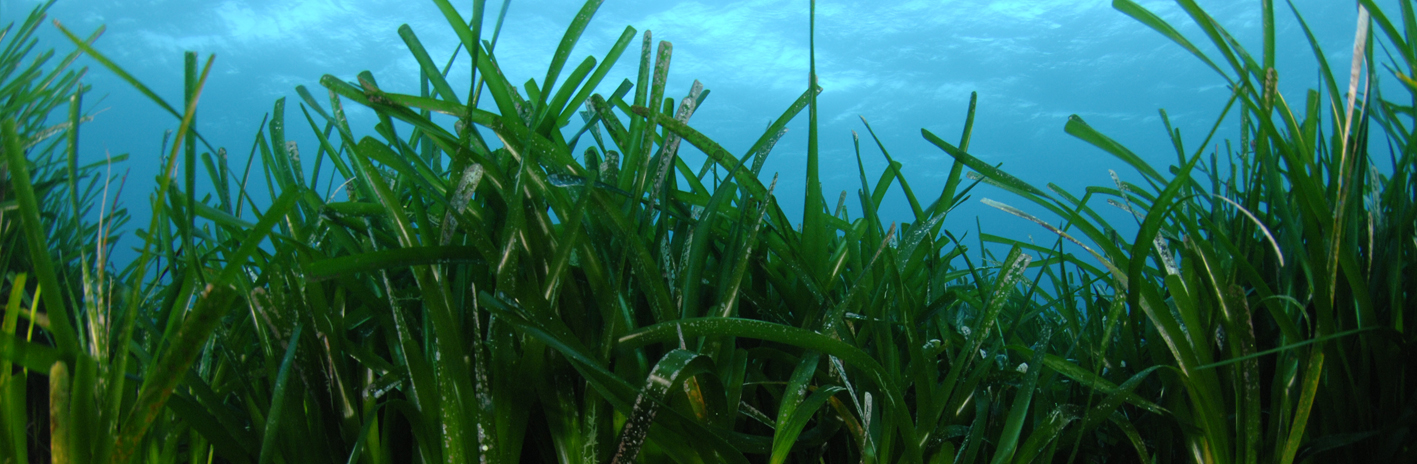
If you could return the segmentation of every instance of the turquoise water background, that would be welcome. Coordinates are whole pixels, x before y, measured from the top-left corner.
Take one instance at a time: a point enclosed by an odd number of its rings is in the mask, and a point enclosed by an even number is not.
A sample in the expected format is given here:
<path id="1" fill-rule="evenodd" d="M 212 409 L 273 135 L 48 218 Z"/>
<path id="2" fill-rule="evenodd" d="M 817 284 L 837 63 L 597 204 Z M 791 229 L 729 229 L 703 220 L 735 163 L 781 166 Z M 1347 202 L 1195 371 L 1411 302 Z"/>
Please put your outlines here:
<path id="1" fill-rule="evenodd" d="M 953 160 L 919 136 L 922 126 L 950 141 L 958 141 L 971 90 L 980 95 L 970 152 L 1038 186 L 1052 181 L 1075 193 L 1090 185 L 1113 185 L 1108 169 L 1133 182 L 1140 177 L 1106 154 L 1062 132 L 1071 113 L 1162 167 L 1177 159 L 1156 110 L 1164 108 L 1190 144 L 1200 143 L 1230 95 L 1223 79 L 1179 47 L 1100 0 L 918 1 L 820 1 L 817 6 L 816 66 L 824 92 L 820 98 L 822 183 L 830 207 L 845 190 L 852 218 L 860 215 L 852 130 L 862 134 L 862 152 L 872 184 L 886 165 L 858 116 L 867 118 L 926 204 L 938 195 Z M 198 111 L 198 128 L 213 145 L 227 147 L 233 168 L 244 166 L 260 123 L 277 98 L 287 97 L 288 139 L 297 141 L 306 157 L 313 157 L 317 145 L 299 111 L 296 84 L 325 95 L 317 80 L 326 73 L 350 80 L 361 70 L 371 70 L 386 91 L 417 94 L 418 67 L 395 31 L 408 23 L 436 59 L 447 59 L 457 42 L 434 3 L 414 0 L 58 0 L 49 15 L 82 36 L 107 25 L 96 46 L 170 102 L 181 103 L 183 50 L 217 55 Z M 689 123 L 740 156 L 808 84 L 808 1 L 727 1 L 723 2 L 606 0 L 572 54 L 567 70 L 586 56 L 603 57 L 627 25 L 675 44 L 667 96 L 682 98 L 696 78 L 713 92 Z M 84 105 L 96 118 L 81 131 L 82 156 L 94 161 L 109 153 L 130 153 L 131 160 L 117 167 L 130 173 L 122 198 L 138 224 L 145 225 L 164 132 L 176 128 L 178 121 L 87 58 L 91 91 Z M 567 24 L 583 2 L 562 0 L 511 1 L 495 54 L 511 82 L 540 81 Z M 1293 105 L 1317 82 L 1316 60 L 1286 3 L 1277 1 L 1280 89 Z M 1327 58 L 1337 71 L 1349 67 L 1356 17 L 1353 1 L 1303 0 L 1294 2 L 1316 33 Z M 794 121 L 764 168 L 765 175 L 782 174 L 775 193 L 786 212 L 796 216 L 803 201 L 807 117 L 805 112 Z M 1043 229 L 978 203 L 983 196 L 1022 206 L 1007 193 L 983 186 L 946 223 L 951 229 L 973 231 L 978 216 L 988 232 L 1053 242 Z M 1198 2 L 1252 51 L 1260 53 L 1260 1 L 1202 1 Z M 1210 52 L 1207 42 L 1173 2 L 1143 1 L 1145 5 Z M 637 71 L 637 39 L 602 85 L 605 94 Z M 883 216 L 892 221 L 910 221 L 909 206 L 896 188 L 887 198 Z M 0 22 L 20 21 L 36 2 L 9 0 L 0 3 Z M 348 104 L 352 128 L 368 135 L 375 121 L 372 111 Z M 39 48 L 74 49 L 45 23 Z M 455 88 L 467 90 L 468 62 L 464 54 L 449 74 Z M 1239 117 L 1232 115 L 1216 140 L 1238 139 Z M 130 233 L 114 259 L 123 262 L 137 242 Z M 698 166 L 703 155 L 689 149 L 689 166 Z M 251 190 L 262 203 L 266 187 L 256 183 Z M 493 19 L 501 2 L 487 2 Z M 1381 167 L 1387 150 L 1374 151 Z M 465 18 L 471 2 L 458 1 Z"/>

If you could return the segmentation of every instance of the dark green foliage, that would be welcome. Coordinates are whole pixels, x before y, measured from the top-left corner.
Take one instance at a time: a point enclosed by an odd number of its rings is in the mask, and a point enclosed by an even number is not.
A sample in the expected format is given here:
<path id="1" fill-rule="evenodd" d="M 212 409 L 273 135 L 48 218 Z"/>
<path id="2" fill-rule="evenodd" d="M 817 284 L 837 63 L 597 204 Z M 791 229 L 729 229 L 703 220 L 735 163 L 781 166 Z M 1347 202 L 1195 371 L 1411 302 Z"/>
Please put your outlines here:
<path id="1" fill-rule="evenodd" d="M 81 117 L 70 111 L 68 151 L 22 150 L 45 130 L 28 114 L 5 108 L 6 196 L 18 206 L 3 210 L 5 293 L 0 459 L 23 461 L 36 447 L 20 429 L 46 420 L 18 404 L 50 402 L 54 462 L 1402 462 L 1417 459 L 1411 274 L 1417 255 L 1412 103 L 1417 47 L 1406 33 L 1417 29 L 1412 2 L 1403 1 L 1396 25 L 1368 0 L 1361 3 L 1373 15 L 1355 64 L 1367 79 L 1340 90 L 1325 66 L 1323 90 L 1310 91 L 1300 108 L 1274 93 L 1274 5 L 1263 1 L 1265 49 L 1258 62 L 1190 0 L 1178 0 L 1219 53 L 1208 57 L 1173 27 L 1130 0 L 1113 6 L 1192 52 L 1223 77 L 1234 94 L 1210 133 L 1191 150 L 1166 122 L 1178 159 L 1162 171 L 1074 115 L 1063 129 L 1134 167 L 1141 180 L 1088 189 L 1080 197 L 1050 185 L 1040 189 L 968 153 L 974 100 L 957 144 L 922 129 L 922 135 L 956 160 L 939 196 L 922 203 L 869 125 L 864 126 L 890 165 L 873 185 L 860 167 L 862 216 L 828 206 L 817 178 L 815 62 L 805 90 L 752 147 L 735 155 L 696 130 L 689 121 L 708 90 L 695 86 L 677 105 L 664 95 L 673 49 L 645 33 L 636 81 L 626 80 L 610 97 L 593 92 L 635 37 L 631 27 L 601 59 L 587 57 L 567 73 L 570 54 L 600 2 L 588 0 L 570 24 L 543 81 L 519 86 L 505 79 L 486 40 L 483 1 L 465 18 L 447 0 L 434 0 L 466 50 L 441 69 L 407 25 L 397 31 L 423 70 L 419 95 L 389 93 L 367 71 L 352 82 L 322 77 L 328 100 L 298 87 L 300 118 L 315 134 L 314 161 L 287 140 L 286 100 L 274 107 L 255 141 L 272 204 L 252 204 L 247 171 L 237 180 L 222 151 L 199 154 L 215 195 L 197 197 L 199 140 L 193 119 L 208 67 L 188 56 L 185 102 L 180 112 L 71 34 L 81 50 L 143 91 L 182 121 L 165 162 L 139 258 L 119 272 L 87 257 L 75 266 L 70 251 L 98 253 L 107 235 L 91 233 L 84 210 L 98 200 L 94 193 L 76 193 L 95 168 L 74 169 L 72 141 Z M 1024 209 L 986 198 L 983 201 L 1055 233 L 1051 247 L 983 233 L 979 239 L 1010 250 L 1001 259 L 987 249 L 970 250 L 942 226 L 946 214 L 977 191 L 997 188 L 1025 201 Z M 806 208 L 797 228 L 759 172 L 785 125 L 806 110 L 809 126 Z M 887 188 L 900 185 L 914 213 L 913 222 L 887 225 L 878 214 Z M 355 139 L 344 105 L 366 105 L 379 116 L 373 135 Z M 1102 200 L 1135 216 L 1135 236 L 1125 237 L 1093 207 Z M 1393 74 L 1411 93 L 1399 102 L 1376 94 L 1378 77 Z M 1369 139 L 1384 138 L 1392 148 L 1390 172 L 1379 172 Z M 453 64 L 474 72 L 463 99 L 444 76 Z M 45 254 L 45 235 L 68 220 L 87 233 L 47 238 L 64 256 Z M 17 318 L 44 309 L 34 336 L 19 337 Z M 686 142 L 708 155 L 699 170 L 678 156 Z M 319 167 L 329 163 L 339 192 L 326 198 Z M 1376 44 L 1396 50 L 1386 68 L 1373 61 Z M 70 170 L 44 170 L 56 152 L 69 156 Z M 1212 142 L 1222 134 L 1239 134 L 1238 150 Z M 433 122 L 432 112 L 456 118 L 451 128 Z M 15 379 L 51 375 L 41 388 Z"/>

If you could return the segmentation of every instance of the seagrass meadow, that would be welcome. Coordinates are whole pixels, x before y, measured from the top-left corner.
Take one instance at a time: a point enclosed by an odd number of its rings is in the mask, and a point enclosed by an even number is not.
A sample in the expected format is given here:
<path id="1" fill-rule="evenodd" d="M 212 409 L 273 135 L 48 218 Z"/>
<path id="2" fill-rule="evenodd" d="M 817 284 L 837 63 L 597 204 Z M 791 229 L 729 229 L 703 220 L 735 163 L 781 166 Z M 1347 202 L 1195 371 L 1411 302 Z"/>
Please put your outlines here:
<path id="1" fill-rule="evenodd" d="M 84 37 L 55 24 L 76 48 L 65 56 L 34 48 L 49 2 L 5 29 L 0 44 L 0 305 L 0 462 L 109 463 L 645 463 L 1417 462 L 1417 276 L 1417 36 L 1417 8 L 1408 0 L 1386 10 L 1363 0 L 1349 68 L 1333 69 L 1296 7 L 1253 1 L 1263 21 L 1262 51 L 1252 54 L 1192 0 L 1175 0 L 1201 33 L 1191 38 L 1133 0 L 1112 0 L 1113 7 L 1200 59 L 1231 92 L 1208 134 L 1183 138 L 1160 113 L 1175 152 L 1174 165 L 1157 167 L 1075 115 L 1060 129 L 1112 156 L 1140 179 L 1073 191 L 1025 182 L 970 153 L 975 104 L 958 109 L 962 134 L 920 134 L 954 161 L 943 190 L 919 196 L 870 126 L 855 146 L 860 189 L 829 203 L 820 181 L 815 50 L 801 93 L 744 153 L 732 153 L 694 128 L 692 116 L 709 92 L 696 83 L 687 96 L 665 96 L 673 47 L 629 26 L 606 53 L 575 62 L 570 53 L 602 2 L 589 0 L 573 17 L 543 79 L 513 84 L 499 71 L 495 45 L 503 10 L 431 0 L 460 42 L 454 56 L 431 56 L 408 25 L 396 32 L 422 70 L 418 94 L 391 93 L 368 71 L 349 81 L 330 76 L 273 106 L 244 161 L 206 142 L 195 116 L 212 60 L 187 53 L 183 101 L 167 103 Z M 123 185 L 120 156 L 93 165 L 78 162 L 85 72 L 114 72 L 179 121 L 165 147 L 148 223 L 130 226 L 126 207 L 110 200 Z M 804 211 L 783 211 L 774 199 L 777 176 L 761 170 L 790 120 L 807 119 Z M 1274 57 L 1279 46 L 1311 49 L 1321 66 L 1315 87 L 1293 103 L 1279 93 Z M 960 203 L 980 201 L 1011 214 L 1015 222 L 948 231 L 943 221 Z M 887 190 L 903 192 L 913 216 L 897 223 L 879 215 Z M 1275 43 L 1275 15 L 1293 15 L 1309 42 Z M 138 256 L 126 264 L 109 260 L 119 234 L 131 226 Z M 373 110 L 377 126 L 352 129 L 345 115 L 352 105 Z M 300 148 L 286 140 L 289 124 L 311 128 L 319 144 Z M 621 59 L 639 63 L 635 77 L 609 76 Z M 1019 241 L 1000 231 L 1021 227 L 1047 240 Z M 708 156 L 701 166 L 677 155 L 690 145 Z M 884 156 L 884 172 L 866 172 L 863 157 Z M 470 69 L 471 81 L 448 81 L 452 67 Z M 104 69 L 73 69 L 81 53 Z M 801 20 L 816 21 L 812 2 Z"/>

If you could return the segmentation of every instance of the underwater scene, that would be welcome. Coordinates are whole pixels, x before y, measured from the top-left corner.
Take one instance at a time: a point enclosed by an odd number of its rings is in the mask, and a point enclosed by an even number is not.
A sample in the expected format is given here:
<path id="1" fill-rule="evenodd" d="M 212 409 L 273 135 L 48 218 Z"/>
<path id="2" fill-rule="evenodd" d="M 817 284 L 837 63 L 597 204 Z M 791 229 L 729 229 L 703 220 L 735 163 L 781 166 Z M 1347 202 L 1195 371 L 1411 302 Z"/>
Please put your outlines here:
<path id="1" fill-rule="evenodd" d="M 13 0 L 0 3 L 0 359 L 0 463 L 1135 463 L 1417 463 L 1417 334 L 1417 96 L 1417 8 L 1413 1 L 989 0 L 918 1 L 346 0 Z"/>

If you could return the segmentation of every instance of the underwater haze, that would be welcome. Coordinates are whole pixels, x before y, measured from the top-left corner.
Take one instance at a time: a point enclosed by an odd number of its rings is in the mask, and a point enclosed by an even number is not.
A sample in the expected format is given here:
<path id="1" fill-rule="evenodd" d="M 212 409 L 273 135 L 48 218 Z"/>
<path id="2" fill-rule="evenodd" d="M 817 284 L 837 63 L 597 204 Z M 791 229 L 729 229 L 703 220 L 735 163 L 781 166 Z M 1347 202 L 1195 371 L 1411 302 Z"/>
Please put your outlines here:
<path id="1" fill-rule="evenodd" d="M 820 1 L 817 6 L 816 55 L 820 86 L 822 185 L 829 208 L 845 190 L 851 217 L 860 216 L 854 194 L 859 188 L 851 131 L 859 132 L 867 175 L 873 179 L 887 166 L 861 120 L 864 116 L 894 158 L 903 164 L 918 196 L 935 198 L 954 160 L 919 136 L 921 127 L 951 139 L 961 132 L 971 92 L 978 92 L 978 108 L 970 152 L 1038 186 L 1052 181 L 1075 193 L 1090 185 L 1112 185 L 1108 169 L 1133 182 L 1140 177 L 1109 155 L 1062 132 L 1068 116 L 1075 113 L 1155 165 L 1173 164 L 1176 159 L 1157 109 L 1165 109 L 1172 124 L 1191 140 L 1208 131 L 1231 93 L 1220 76 L 1161 35 L 1113 9 L 1107 0 L 915 1 Z M 264 117 L 278 98 L 288 98 L 287 115 L 300 122 L 296 85 L 324 94 L 317 80 L 326 73 L 349 81 L 367 69 L 392 92 L 417 94 L 419 67 L 395 32 L 402 23 L 410 25 L 436 60 L 447 60 L 458 41 L 433 3 L 402 0 L 58 0 L 49 16 L 81 36 L 106 25 L 97 47 L 168 101 L 181 102 L 183 51 L 216 55 L 200 104 L 197 125 L 208 142 L 227 149 L 234 169 L 244 166 Z M 679 99 L 697 79 L 712 92 L 689 123 L 740 157 L 807 85 L 809 58 L 808 1 L 761 0 L 723 2 L 610 0 L 602 5 L 569 59 L 573 64 L 590 55 L 603 56 L 628 25 L 674 44 L 674 54 L 666 96 Z M 80 153 L 92 160 L 107 154 L 131 153 L 131 160 L 118 166 L 131 171 L 120 201 L 130 209 L 136 224 L 145 224 L 164 134 L 180 122 L 86 56 L 79 64 L 88 66 L 86 106 L 95 119 L 83 127 Z M 542 81 L 548 61 L 581 2 L 568 0 L 510 1 L 494 53 L 510 82 Z M 1308 21 L 1334 69 L 1347 69 L 1357 17 L 1352 1 L 1298 0 L 1293 3 Z M 782 175 L 775 193 L 785 211 L 801 211 L 808 121 L 804 113 L 794 120 L 763 170 Z M 1198 2 L 1249 49 L 1260 50 L 1260 1 Z M 1315 56 L 1305 46 L 1279 47 L 1280 88 L 1292 105 L 1302 101 L 1302 89 L 1318 86 Z M 980 204 L 978 192 L 945 223 L 951 229 L 975 230 L 975 217 L 1026 233 L 1041 232 L 1036 226 Z M 1156 1 L 1141 3 L 1194 39 L 1202 36 L 1176 4 Z M 1303 32 L 1286 5 L 1276 4 L 1277 43 L 1304 44 Z M 625 78 L 634 79 L 636 59 L 621 59 L 598 90 L 607 95 Z M 908 221 L 911 211 L 898 189 L 892 189 L 881 216 L 889 220 Z M 305 123 L 292 123 L 289 137 L 311 154 L 317 145 Z M 351 128 L 372 128 L 375 114 L 363 106 L 348 105 Z M 51 25 L 43 26 L 40 48 L 74 49 Z M 22 18 L 37 1 L 4 1 L 4 23 Z M 466 54 L 452 66 L 449 81 L 466 92 Z M 1239 121 L 1232 116 L 1215 140 L 1236 139 Z M 683 155 L 695 167 L 704 156 L 686 145 Z M 118 248 L 118 264 L 132 257 L 131 242 Z M 489 2 L 489 27 L 501 2 Z"/>

